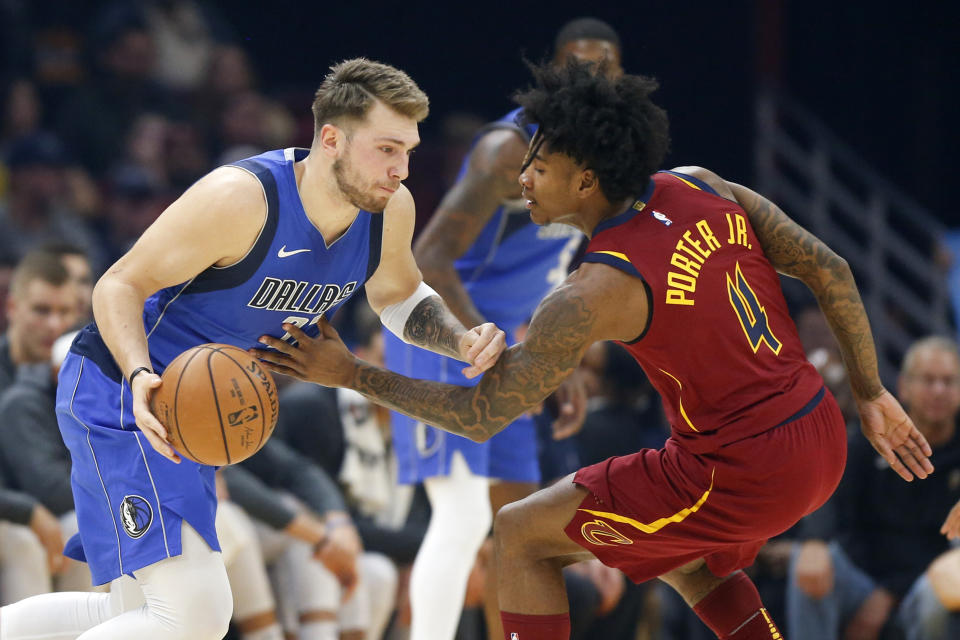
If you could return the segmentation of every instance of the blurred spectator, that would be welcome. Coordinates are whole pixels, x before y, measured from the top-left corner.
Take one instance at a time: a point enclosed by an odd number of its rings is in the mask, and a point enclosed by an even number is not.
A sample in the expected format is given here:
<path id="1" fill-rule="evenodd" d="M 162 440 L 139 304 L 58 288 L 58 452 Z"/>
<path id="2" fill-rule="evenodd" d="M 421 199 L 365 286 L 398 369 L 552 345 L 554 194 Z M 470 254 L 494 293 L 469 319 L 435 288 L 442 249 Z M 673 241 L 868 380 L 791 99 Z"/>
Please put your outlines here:
<path id="1" fill-rule="evenodd" d="M 57 257 L 42 251 L 34 251 L 26 256 L 17 266 L 13 272 L 6 312 L 8 328 L 5 334 L 0 337 L 0 392 L 10 386 L 16 378 L 18 367 L 27 364 L 46 363 L 50 361 L 53 343 L 76 322 L 76 293 L 66 269 Z"/>
<path id="2" fill-rule="evenodd" d="M 0 257 L 17 259 L 40 243 L 57 240 L 67 241 L 82 247 L 99 267 L 102 262 L 93 234 L 78 216 L 73 204 L 67 169 L 68 155 L 60 140 L 50 133 L 40 132 L 12 141 L 8 148 L 5 160 L 10 176 L 9 190 L 6 199 L 0 203 Z"/>
<path id="3" fill-rule="evenodd" d="M 49 576 L 61 571 L 65 561 L 62 552 L 64 541 L 58 520 L 52 513 L 34 498 L 25 493 L 7 488 L 0 478 L 0 604 L 7 604 L 49 591 Z"/>
<path id="4" fill-rule="evenodd" d="M 123 144 L 134 121 L 143 112 L 171 113 L 174 106 L 168 93 L 152 80 L 155 55 L 153 41 L 142 18 L 132 3 L 116 3 L 99 13 L 90 40 L 92 48 L 93 70 L 91 81 L 81 86 L 59 106 L 58 130 L 81 162 L 97 177 L 101 177 L 122 153 Z"/>
<path id="5" fill-rule="evenodd" d="M 7 142 L 36 132 L 40 129 L 42 114 L 42 105 L 34 83 L 26 78 L 16 78 L 9 83 L 3 96 L 2 103 L 2 123 L 0 123 L 0 151 L 3 151 Z"/>
<path id="6" fill-rule="evenodd" d="M 55 405 L 56 388 L 55 379 L 60 363 L 45 362 L 21 366 L 13 384 L 0 394 L 0 414 L 5 417 L 0 429 L 0 467 L 9 486 L 32 496 L 58 518 L 64 541 L 77 533 L 78 527 L 70 481 L 71 464 L 69 452 L 63 442 L 57 423 Z M 91 574 L 86 564 L 64 558 L 62 569 L 51 585 L 47 575 L 48 591 L 54 584 L 59 591 L 90 591 L 92 587 Z"/>
<path id="7" fill-rule="evenodd" d="M 227 102 L 221 114 L 218 131 L 220 152 L 216 164 L 225 164 L 260 153 L 265 149 L 286 146 L 294 135 L 294 122 L 289 113 L 280 105 L 253 91 L 246 91 L 236 95 Z"/>
<path id="8" fill-rule="evenodd" d="M 75 290 L 77 298 L 77 309 L 75 325 L 79 327 L 87 324 L 93 320 L 92 311 L 92 294 L 94 283 L 94 275 L 92 266 L 88 256 L 80 247 L 66 242 L 53 242 L 41 245 L 38 250 L 54 255 L 59 259 L 68 272 L 70 282 Z"/>
<path id="9" fill-rule="evenodd" d="M 172 193 L 164 188 L 153 175 L 138 165 L 120 166 L 112 172 L 107 182 L 105 227 L 102 235 L 103 250 L 111 264 L 128 250 L 146 229 L 174 199 Z"/>
<path id="10" fill-rule="evenodd" d="M 837 341 L 834 337 L 825 317 L 817 304 L 805 307 L 794 315 L 799 337 L 809 360 L 822 376 L 826 385 L 834 395 L 848 426 L 848 430 L 859 429 L 859 416 Z"/>
<path id="11" fill-rule="evenodd" d="M 153 76 L 162 85 L 181 93 L 197 89 L 206 76 L 218 38 L 224 37 L 226 29 L 223 23 L 208 5 L 192 0 L 141 0 L 140 4 L 146 24 L 156 49 L 156 61 Z"/>
<path id="12" fill-rule="evenodd" d="M 955 425 L 960 405 L 960 356 L 954 341 L 933 336 L 914 343 L 905 356 L 899 380 L 899 394 L 912 420 L 933 448 L 932 462 L 937 472 L 920 484 L 903 482 L 864 439 L 855 435 L 851 440 L 845 474 L 837 491 L 827 504 L 800 522 L 800 536 L 803 541 L 795 546 L 791 562 L 787 599 L 787 637 L 829 639 L 844 637 L 871 640 L 896 634 L 894 621 L 897 605 L 936 557 L 947 550 L 948 542 L 940 533 L 941 524 L 960 496 L 960 438 Z M 907 627 L 915 628 L 923 621 L 911 620 Z"/>
<path id="13" fill-rule="evenodd" d="M 27 255 L 13 271 L 6 313 L 9 328 L 0 339 L 0 392 L 10 389 L 18 377 L 18 372 L 29 364 L 39 365 L 46 373 L 46 383 L 50 385 L 52 380 L 48 366 L 54 342 L 74 323 L 76 308 L 75 292 L 66 269 L 57 258 L 44 252 L 35 251 Z M 0 596 L 9 602 L 50 590 L 50 575 L 62 572 L 66 563 L 62 553 L 64 538 L 59 519 L 34 496 L 22 491 L 9 492 L 6 488 L 13 470 L 4 467 L 0 482 L 0 518 L 14 524 L 0 523 Z M 32 416 L 17 417 L 4 411 L 4 417 L 28 429 L 36 429 Z M 7 442 L 2 445 L 4 455 L 22 456 L 24 446 Z M 60 512 L 63 505 L 62 492 L 49 496 L 56 511 Z M 41 477 L 30 483 L 30 489 L 40 488 L 45 478 Z M 13 423 L 4 422 L 5 429 Z M 35 385 L 27 385 L 31 392 Z"/>
<path id="14" fill-rule="evenodd" d="M 646 448 L 661 448 L 669 435 L 661 408 L 643 371 L 632 357 L 622 348 L 614 344 L 603 342 L 592 347 L 587 362 L 592 367 L 599 367 L 599 381 L 594 368 L 594 381 L 589 386 L 594 386 L 583 428 L 575 437 L 582 466 L 591 465 L 612 456 L 624 455 Z"/>
<path id="15" fill-rule="evenodd" d="M 0 257 L 0 310 L 6 310 L 11 280 L 16 263 L 12 259 Z M 0 312 L 0 333 L 6 332 L 7 328 L 7 317 L 5 313 Z"/>

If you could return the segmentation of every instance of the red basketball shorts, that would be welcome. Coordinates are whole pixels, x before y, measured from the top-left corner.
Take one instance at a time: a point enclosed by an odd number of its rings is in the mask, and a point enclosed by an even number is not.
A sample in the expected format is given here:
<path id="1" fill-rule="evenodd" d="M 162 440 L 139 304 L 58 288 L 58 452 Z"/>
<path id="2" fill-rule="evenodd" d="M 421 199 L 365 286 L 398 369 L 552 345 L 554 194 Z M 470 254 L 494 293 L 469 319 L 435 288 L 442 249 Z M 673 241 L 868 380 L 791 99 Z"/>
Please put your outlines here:
<path id="1" fill-rule="evenodd" d="M 644 450 L 583 468 L 576 473 L 574 482 L 590 491 L 564 532 L 607 565 L 621 570 L 636 583 L 648 580 L 703 557 L 712 572 L 721 577 L 752 564 L 759 549 L 769 538 L 782 533 L 807 514 L 821 506 L 833 492 L 841 478 L 846 457 L 846 432 L 843 418 L 831 393 L 825 390 L 822 398 L 800 417 L 761 434 L 728 445 L 711 454 L 691 454 L 671 438 L 661 450 Z"/>

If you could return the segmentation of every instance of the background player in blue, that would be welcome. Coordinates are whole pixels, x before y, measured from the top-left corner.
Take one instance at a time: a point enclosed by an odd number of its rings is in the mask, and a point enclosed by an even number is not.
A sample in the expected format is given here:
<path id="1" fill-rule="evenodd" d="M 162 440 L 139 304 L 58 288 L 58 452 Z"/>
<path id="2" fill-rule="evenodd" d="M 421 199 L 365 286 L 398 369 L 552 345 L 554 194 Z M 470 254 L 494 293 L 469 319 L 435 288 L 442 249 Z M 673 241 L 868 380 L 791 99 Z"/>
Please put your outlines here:
<path id="1" fill-rule="evenodd" d="M 202 342 L 224 342 L 250 349 L 265 333 L 276 337 L 296 325 L 315 335 L 318 322 L 366 282 L 368 300 L 384 324 L 410 341 L 471 362 L 465 373 L 475 376 L 492 364 L 505 346 L 503 333 L 490 324 L 467 332 L 423 282 L 410 250 L 414 216 L 413 200 L 401 182 L 407 176 L 410 150 L 419 143 L 417 123 L 427 115 L 428 99 L 405 73 L 388 66 L 358 58 L 334 66 L 317 92 L 314 104 L 315 134 L 311 150 L 289 149 L 269 152 L 211 172 L 175 201 L 98 283 L 94 293 L 95 323 L 80 333 L 61 369 L 57 405 L 61 430 L 73 460 L 72 480 L 81 536 L 66 552 L 87 559 L 97 585 L 131 573 L 138 581 L 147 605 L 121 614 L 123 603 L 107 594 L 57 593 L 24 600 L 0 611 L 0 635 L 5 639 L 216 639 L 224 636 L 231 613 L 231 596 L 214 528 L 214 468 L 179 459 L 169 444 L 165 430 L 148 410 L 148 395 L 162 383 L 158 374 L 175 355 Z M 330 544 L 336 544 L 337 531 L 331 527 Z"/>
<path id="2" fill-rule="evenodd" d="M 542 227 L 533 224 L 522 202 L 517 179 L 534 127 L 517 125 L 518 108 L 485 127 L 478 135 L 455 183 L 416 242 L 414 254 L 427 282 L 439 292 L 455 314 L 468 327 L 490 320 L 507 330 L 509 343 L 517 341 L 516 330 L 529 319 L 539 300 L 566 278 L 568 265 L 584 236 L 574 228 L 558 224 Z M 401 483 L 424 482 L 432 505 L 431 523 L 414 565 L 411 580 L 412 640 L 446 640 L 454 637 L 463 602 L 467 579 L 477 553 L 489 531 L 493 515 L 504 504 L 526 497 L 540 487 L 535 426 L 529 416 L 522 417 L 487 443 L 477 443 L 394 413 L 391 421 Z M 620 74 L 620 40 L 608 24 L 592 18 L 580 18 L 567 23 L 556 35 L 554 63 L 562 63 L 570 57 L 591 61 L 606 60 L 612 73 Z M 409 347 L 387 333 L 385 337 L 387 367 L 408 376 L 458 384 L 466 383 L 457 362 Z M 569 436 L 581 426 L 586 404 L 573 381 L 559 392 L 568 394 L 571 402 L 561 402 L 561 418 L 554 426 Z M 486 616 L 489 638 L 501 638 L 495 574 L 487 579 Z"/>

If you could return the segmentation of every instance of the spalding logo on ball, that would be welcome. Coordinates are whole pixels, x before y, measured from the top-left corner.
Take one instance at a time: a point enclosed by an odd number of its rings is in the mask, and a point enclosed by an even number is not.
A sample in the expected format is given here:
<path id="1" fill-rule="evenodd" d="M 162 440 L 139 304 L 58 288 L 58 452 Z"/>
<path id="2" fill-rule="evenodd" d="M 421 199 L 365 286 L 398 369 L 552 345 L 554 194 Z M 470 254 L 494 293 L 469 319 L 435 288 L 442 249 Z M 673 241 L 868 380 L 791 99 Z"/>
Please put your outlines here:
<path id="1" fill-rule="evenodd" d="M 210 343 L 197 346 L 182 353 L 170 363 L 161 376 L 163 383 L 153 394 L 150 402 L 152 412 L 167 429 L 170 442 L 183 457 L 203 464 L 219 466 L 241 462 L 260 449 L 272 433 L 276 424 L 279 406 L 275 384 L 271 375 L 258 361 L 242 349 L 230 345 Z"/>

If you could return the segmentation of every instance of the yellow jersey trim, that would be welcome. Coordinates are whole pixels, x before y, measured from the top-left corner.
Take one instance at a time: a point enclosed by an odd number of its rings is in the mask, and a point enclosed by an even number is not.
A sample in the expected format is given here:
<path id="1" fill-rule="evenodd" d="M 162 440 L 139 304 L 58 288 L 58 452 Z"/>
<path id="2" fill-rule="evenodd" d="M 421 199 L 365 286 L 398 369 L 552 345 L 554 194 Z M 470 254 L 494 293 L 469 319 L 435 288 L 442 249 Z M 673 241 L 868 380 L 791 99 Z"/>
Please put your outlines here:
<path id="1" fill-rule="evenodd" d="M 680 412 L 682 417 L 689 427 L 695 432 L 700 432 L 692 423 L 688 417 L 682 403 L 682 397 L 678 394 L 678 403 Z M 674 376 L 665 370 L 660 368 L 660 371 L 668 376 L 676 382 L 681 392 L 682 392 L 682 383 Z"/>
<path id="2" fill-rule="evenodd" d="M 681 177 L 675 173 L 669 173 L 674 177 L 675 177 L 690 187 L 701 191 L 703 190 L 700 187 L 693 183 Z"/>
<path id="3" fill-rule="evenodd" d="M 620 259 L 630 264 L 629 258 L 624 254 L 619 252 L 604 250 L 593 252 L 595 253 L 606 254 Z"/>
<path id="4" fill-rule="evenodd" d="M 644 533 L 652 534 L 657 532 L 668 524 L 681 522 L 693 513 L 697 512 L 707 500 L 714 486 L 715 467 L 711 473 L 711 481 L 709 487 L 695 504 L 668 517 L 658 519 L 649 524 L 643 523 L 628 517 L 613 513 L 586 509 L 578 509 L 581 511 L 616 522 L 626 524 Z"/>

